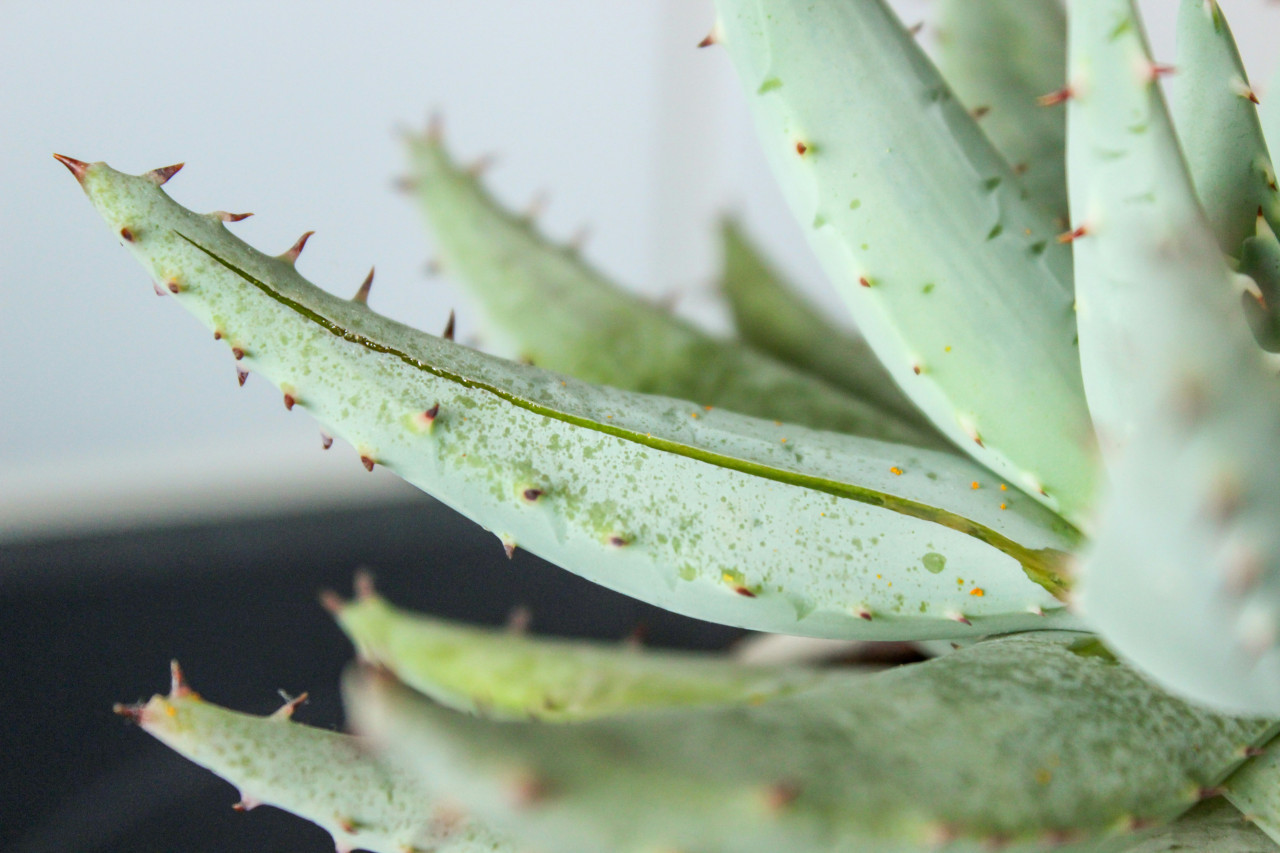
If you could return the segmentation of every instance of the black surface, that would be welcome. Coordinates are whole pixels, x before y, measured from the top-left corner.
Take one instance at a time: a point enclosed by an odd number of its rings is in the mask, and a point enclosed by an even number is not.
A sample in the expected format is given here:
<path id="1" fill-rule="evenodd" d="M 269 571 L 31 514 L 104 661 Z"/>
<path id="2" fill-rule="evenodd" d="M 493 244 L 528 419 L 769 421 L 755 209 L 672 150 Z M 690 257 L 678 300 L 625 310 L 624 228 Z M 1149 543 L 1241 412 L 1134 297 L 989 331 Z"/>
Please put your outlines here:
<path id="1" fill-rule="evenodd" d="M 0 546 L 0 649 L 4 650 L 4 684 L 0 692 L 0 775 L 0 849 L 15 853 L 135 851 L 332 852 L 332 842 L 318 827 L 267 807 L 245 814 L 232 811 L 235 789 L 187 762 L 111 712 L 113 702 L 140 700 L 167 689 L 168 660 L 179 659 L 192 686 L 212 701 L 249 712 L 266 714 L 282 704 L 276 690 L 311 693 L 295 719 L 313 725 L 341 728 L 338 677 L 352 650 L 315 598 L 327 586 L 348 594 L 354 569 L 372 567 L 381 592 L 398 604 L 468 621 L 500 625 L 517 604 L 530 607 L 535 633 L 618 639 L 642 624 L 649 644 L 693 648 L 723 647 L 742 632 L 668 614 L 588 583 L 523 552 L 508 562 L 497 538 L 432 501 L 413 504 Z"/>

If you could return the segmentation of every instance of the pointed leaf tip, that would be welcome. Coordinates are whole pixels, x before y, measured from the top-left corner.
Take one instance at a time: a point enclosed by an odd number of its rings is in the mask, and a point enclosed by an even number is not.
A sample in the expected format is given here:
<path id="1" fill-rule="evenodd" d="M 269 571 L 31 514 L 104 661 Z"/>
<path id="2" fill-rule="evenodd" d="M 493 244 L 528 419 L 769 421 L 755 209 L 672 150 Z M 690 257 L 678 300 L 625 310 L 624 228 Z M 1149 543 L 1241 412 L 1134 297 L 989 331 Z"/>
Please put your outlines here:
<path id="1" fill-rule="evenodd" d="M 67 167 L 76 178 L 78 182 L 83 183 L 85 174 L 88 169 L 90 164 L 83 161 L 60 154 L 54 153 L 53 157 Z"/>
<path id="2" fill-rule="evenodd" d="M 159 186 L 164 184 L 184 167 L 184 163 L 179 163 L 154 169 L 146 173 L 145 177 Z"/>

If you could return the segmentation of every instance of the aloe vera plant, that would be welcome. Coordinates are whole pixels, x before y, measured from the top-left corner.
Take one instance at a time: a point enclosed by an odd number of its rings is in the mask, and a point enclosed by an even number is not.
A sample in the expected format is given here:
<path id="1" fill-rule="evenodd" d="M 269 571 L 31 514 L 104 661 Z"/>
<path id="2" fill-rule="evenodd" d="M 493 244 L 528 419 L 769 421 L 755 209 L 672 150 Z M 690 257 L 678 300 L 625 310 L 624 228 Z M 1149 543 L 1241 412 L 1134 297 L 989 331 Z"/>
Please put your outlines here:
<path id="1" fill-rule="evenodd" d="M 361 580 L 355 601 L 324 597 L 363 662 L 344 685 L 356 735 L 335 735 L 291 722 L 292 703 L 273 718 L 252 718 L 206 703 L 175 674 L 170 694 L 119 711 L 241 788 L 243 805 L 278 804 L 326 827 L 341 850 L 860 850 L 1272 851 L 1280 839 L 1280 512 L 1280 392 L 1274 370 L 1280 300 L 1280 203 L 1267 143 L 1276 112 L 1261 116 L 1222 12 L 1213 0 L 1182 0 L 1172 110 L 1132 0 L 940 0 L 938 66 L 881 0 L 719 0 L 710 44 L 728 52 L 790 206 L 866 338 L 843 333 L 809 307 L 730 222 L 723 284 L 742 338 L 722 341 L 627 293 L 527 219 L 509 213 L 448 153 L 438 127 L 408 139 L 411 187 L 432 229 L 443 268 L 464 288 L 504 358 L 408 328 L 369 309 L 370 279 L 346 299 L 311 285 L 293 266 L 303 243 L 269 257 L 232 236 L 227 213 L 193 214 L 162 190 L 177 166 L 134 176 L 60 155 L 98 211 L 159 285 L 228 344 L 242 378 L 256 371 L 353 448 L 367 469 L 381 464 L 495 532 L 508 552 L 523 547 L 598 583 L 677 612 L 759 631 L 836 639 L 919 641 L 936 658 L 883 671 L 752 664 L 707 654 L 652 653 L 479 629 L 397 610 Z"/>

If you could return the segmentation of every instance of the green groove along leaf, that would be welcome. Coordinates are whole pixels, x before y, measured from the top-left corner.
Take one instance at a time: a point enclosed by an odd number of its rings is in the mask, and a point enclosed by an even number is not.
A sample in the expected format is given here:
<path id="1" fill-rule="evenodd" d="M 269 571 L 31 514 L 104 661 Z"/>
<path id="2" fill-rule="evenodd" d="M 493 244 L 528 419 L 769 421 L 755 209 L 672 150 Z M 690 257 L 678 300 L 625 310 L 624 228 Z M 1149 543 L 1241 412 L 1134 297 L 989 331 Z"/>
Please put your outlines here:
<path id="1" fill-rule="evenodd" d="M 1081 587 L 1080 607 L 1111 647 L 1180 695 L 1235 713 L 1280 715 L 1280 529 L 1280 458 L 1271 447 L 1280 430 L 1280 388 L 1241 316 L 1239 289 L 1195 196 L 1165 109 L 1135 7 L 1129 0 L 1100 0 L 1071 6 L 1071 206 L 1088 234 L 1075 244 L 1082 353 L 1091 402 L 1111 436 L 1130 436 L 1113 469 L 1113 488 L 1100 518 Z"/>
<path id="2" fill-rule="evenodd" d="M 943 76 L 961 102 L 969 108 L 992 143 L 1021 176 L 1023 187 L 1064 224 L 1068 219 L 1065 161 L 1065 113 L 1059 108 L 1043 108 L 1038 99 L 1063 88 L 1066 80 L 1066 16 L 1060 0 L 942 0 L 937 11 L 937 64 Z"/>
<path id="3" fill-rule="evenodd" d="M 1261 830 L 1250 822 L 1226 800 L 1215 798 L 1199 804 L 1182 817 L 1133 847 L 1125 848 L 1124 853 L 1275 853 L 1280 848 Z"/>
<path id="4" fill-rule="evenodd" d="M 944 847 L 947 851 L 1042 850 L 1067 841 L 1126 840 L 1131 829 L 1173 820 L 1237 767 L 1251 746 L 1272 736 L 1272 723 L 1213 716 L 1162 693 L 1132 670 L 1093 652 L 1094 639 L 1032 634 L 982 642 L 941 658 L 872 675 L 845 674 L 812 689 L 754 706 L 675 710 L 614 717 L 568 726 L 488 722 L 440 708 L 382 676 L 349 679 L 345 698 L 355 726 L 406 768 L 447 787 L 472 812 L 524 842 L 564 851 L 680 849 L 703 851 L 917 851 Z"/>
<path id="5" fill-rule="evenodd" d="M 1072 307 L 1070 254 L 1056 240 L 1052 217 L 1028 197 L 1014 174 L 883 1 L 717 0 L 719 39 L 728 50 L 747 95 L 768 158 L 811 245 L 853 312 L 858 326 L 899 385 L 938 428 L 987 466 L 1079 525 L 1092 498 L 1095 468 L 1093 436 L 1079 374 Z"/>
<path id="6" fill-rule="evenodd" d="M 531 218 L 514 216 L 495 201 L 474 174 L 455 165 L 435 131 L 407 138 L 411 164 L 410 184 L 429 223 L 446 272 L 481 309 L 485 334 L 499 339 L 512 356 L 593 383 L 690 400 L 751 415 L 915 445 L 950 448 L 940 437 L 824 382 L 736 342 L 717 339 L 609 281 L 570 248 L 552 244 L 540 234 Z"/>
<path id="7" fill-rule="evenodd" d="M 377 761 L 366 743 L 355 737 L 293 723 L 290 718 L 298 700 L 290 701 L 274 716 L 260 717 L 232 711 L 207 702 L 184 684 L 175 662 L 173 687 L 167 696 L 155 695 L 145 704 L 115 708 L 172 749 L 236 786 L 241 792 L 237 809 L 246 810 L 263 804 L 274 806 L 316 823 L 331 834 L 339 853 L 358 849 L 384 853 L 501 853 L 515 850 L 505 838 L 457 811 L 415 775 Z"/>
<path id="8" fill-rule="evenodd" d="M 643 651 L 615 644 L 530 637 L 504 630 L 460 624 L 398 609 L 365 587 L 354 602 L 343 603 L 330 596 L 326 602 L 363 660 L 385 668 L 410 687 L 451 708 L 498 719 L 575 721 L 635 710 L 734 703 L 757 703 L 815 685 L 823 676 L 818 670 L 794 667 L 751 666 L 709 653 Z"/>
<path id="9" fill-rule="evenodd" d="M 739 223 L 727 218 L 720 223 L 724 262 L 720 286 L 727 298 L 738 334 L 750 345 L 837 385 L 937 437 L 937 431 L 900 389 L 863 338 L 829 323 L 795 288 L 791 287 L 756 249 Z"/>
<path id="10" fill-rule="evenodd" d="M 1255 757 L 1230 776 L 1223 786 L 1226 799 L 1242 812 L 1275 842 L 1280 844 L 1280 744 L 1271 743 Z"/>
<path id="11" fill-rule="evenodd" d="M 362 299 L 338 299 L 303 279 L 286 256 L 270 258 L 232 236 L 218 216 L 200 216 L 177 205 L 151 179 L 124 175 L 102 164 L 78 166 L 89 199 L 157 281 L 240 356 L 240 364 L 279 384 L 289 405 L 306 409 L 328 429 L 353 444 L 368 467 L 380 464 L 493 530 L 508 548 L 523 547 L 595 582 L 677 612 L 724 623 L 781 633 L 904 639 L 964 636 L 1076 624 L 1055 596 L 1067 586 L 1062 569 L 1079 536 L 1065 522 L 958 456 L 756 419 L 675 400 L 591 385 L 532 366 L 514 364 L 408 328 L 371 311 Z"/>
<path id="12" fill-rule="evenodd" d="M 1258 212 L 1265 214 L 1273 228 L 1280 227 L 1280 196 L 1275 189 L 1275 175 L 1255 104 L 1256 99 L 1223 12 L 1215 0 L 1182 0 L 1178 20 L 1178 72 L 1172 81 L 1171 111 L 1186 162 L 1201 202 L 1224 254 L 1239 259 L 1244 241 L 1255 236 Z"/>

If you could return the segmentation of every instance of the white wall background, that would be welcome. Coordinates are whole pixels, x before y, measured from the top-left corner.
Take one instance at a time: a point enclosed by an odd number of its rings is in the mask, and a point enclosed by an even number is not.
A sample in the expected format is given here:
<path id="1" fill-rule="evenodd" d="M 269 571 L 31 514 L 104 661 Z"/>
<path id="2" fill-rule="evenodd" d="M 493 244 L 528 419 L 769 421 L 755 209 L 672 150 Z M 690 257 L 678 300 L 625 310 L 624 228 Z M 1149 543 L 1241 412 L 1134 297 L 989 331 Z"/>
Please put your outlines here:
<path id="1" fill-rule="evenodd" d="M 449 282 L 423 274 L 430 247 L 414 208 L 391 188 L 402 158 L 393 129 L 420 125 L 430 109 L 445 115 L 448 138 L 460 155 L 500 154 L 490 182 L 509 203 L 521 204 L 543 188 L 552 192 L 544 227 L 558 237 L 590 224 L 589 257 L 625 282 L 654 295 L 683 291 L 682 309 L 716 326 L 719 316 L 706 289 L 717 263 L 711 222 L 726 207 L 741 211 L 784 266 L 834 306 L 764 170 L 725 55 L 693 48 L 713 21 L 709 0 L 468 0 L 386 0 L 382 3 L 224 0 L 214 5 L 151 1 L 9 0 L 0 37 L 0 189 L 0 539 L 115 526 L 137 520 L 232 514 L 260 507 L 374 499 L 405 488 L 382 470 L 367 474 L 344 445 L 322 454 L 316 427 L 303 412 L 286 413 L 277 392 L 257 376 L 238 390 L 229 353 L 171 301 L 154 297 L 148 278 L 102 225 L 51 151 L 138 171 L 185 160 L 188 166 L 168 187 L 189 208 L 257 212 L 235 229 L 264 251 L 281 252 L 305 229 L 318 231 L 299 264 L 305 275 L 339 293 L 352 292 L 372 263 L 379 268 L 371 302 L 377 310 L 430 330 L 442 327 L 450 307 L 460 307 L 460 334 L 472 327 Z M 1256 80 L 1267 80 L 1275 63 L 1280 9 L 1265 0 L 1222 0 Z M 1174 0 L 1144 2 L 1159 57 L 1171 59 Z M 908 22 L 927 17 L 927 1 L 896 3 Z"/>

